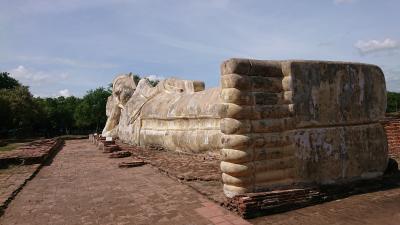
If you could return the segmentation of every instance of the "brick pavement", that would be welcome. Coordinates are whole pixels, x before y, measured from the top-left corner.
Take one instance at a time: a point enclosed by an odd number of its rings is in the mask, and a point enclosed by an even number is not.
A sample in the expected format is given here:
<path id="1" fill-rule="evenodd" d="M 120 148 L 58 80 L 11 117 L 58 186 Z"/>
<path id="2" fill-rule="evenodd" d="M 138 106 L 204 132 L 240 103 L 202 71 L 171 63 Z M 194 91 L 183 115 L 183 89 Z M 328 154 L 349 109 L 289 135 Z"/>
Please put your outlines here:
<path id="1" fill-rule="evenodd" d="M 109 159 L 86 140 L 66 141 L 66 145 L 58 154 L 50 165 L 43 167 L 34 179 L 29 182 L 10 204 L 5 213 L 0 219 L 0 225 L 18 224 L 111 224 L 246 224 L 246 221 L 208 200 L 190 188 L 159 173 L 149 166 L 124 169 L 118 168 L 117 163 L 127 159 Z"/>
<path id="2" fill-rule="evenodd" d="M 3 210 L 9 202 L 28 179 L 30 179 L 40 166 L 40 164 L 32 164 L 34 165 L 15 166 L 11 166 L 6 169 L 0 169 L 0 217 L 3 212 Z"/>

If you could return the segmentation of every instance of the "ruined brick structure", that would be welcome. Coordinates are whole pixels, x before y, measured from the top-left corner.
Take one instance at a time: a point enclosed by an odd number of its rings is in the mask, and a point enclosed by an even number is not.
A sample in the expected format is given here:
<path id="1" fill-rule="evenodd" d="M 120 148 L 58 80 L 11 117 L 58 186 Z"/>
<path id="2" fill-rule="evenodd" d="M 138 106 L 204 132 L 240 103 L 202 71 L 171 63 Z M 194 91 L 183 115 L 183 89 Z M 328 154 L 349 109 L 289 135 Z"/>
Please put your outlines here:
<path id="1" fill-rule="evenodd" d="M 156 87 L 152 87 L 145 79 L 136 84 L 130 76 L 121 76 L 114 80 L 113 93 L 108 102 L 107 113 L 109 118 L 102 135 L 117 137 L 125 142 L 136 145 L 159 145 L 169 150 L 192 152 L 217 151 L 221 154 L 221 170 L 225 196 L 232 197 L 239 194 L 289 188 L 326 184 L 342 183 L 381 176 L 387 165 L 388 155 L 385 131 L 379 121 L 384 117 L 386 102 L 386 92 L 384 75 L 378 66 L 355 63 L 311 61 L 269 61 L 242 59 L 230 59 L 221 64 L 221 87 L 204 90 L 204 82 L 173 79 L 162 80 Z"/>
<path id="2" fill-rule="evenodd" d="M 386 132 L 388 142 L 389 154 L 391 156 L 397 159 L 400 155 L 400 115 L 396 115 L 398 116 L 388 116 L 385 120 L 383 124 Z"/>

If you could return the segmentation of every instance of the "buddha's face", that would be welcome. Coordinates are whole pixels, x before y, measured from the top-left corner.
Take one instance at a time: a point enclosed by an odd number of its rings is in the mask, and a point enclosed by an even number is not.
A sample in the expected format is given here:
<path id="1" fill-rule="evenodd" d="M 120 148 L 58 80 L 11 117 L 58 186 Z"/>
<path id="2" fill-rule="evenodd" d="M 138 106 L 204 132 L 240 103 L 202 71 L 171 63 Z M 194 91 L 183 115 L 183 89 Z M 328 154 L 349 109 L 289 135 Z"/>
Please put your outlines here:
<path id="1" fill-rule="evenodd" d="M 134 92 L 136 88 L 136 86 L 131 76 L 124 76 L 120 77 L 114 82 L 113 87 L 113 95 L 118 105 L 125 105 L 130 98 Z"/>

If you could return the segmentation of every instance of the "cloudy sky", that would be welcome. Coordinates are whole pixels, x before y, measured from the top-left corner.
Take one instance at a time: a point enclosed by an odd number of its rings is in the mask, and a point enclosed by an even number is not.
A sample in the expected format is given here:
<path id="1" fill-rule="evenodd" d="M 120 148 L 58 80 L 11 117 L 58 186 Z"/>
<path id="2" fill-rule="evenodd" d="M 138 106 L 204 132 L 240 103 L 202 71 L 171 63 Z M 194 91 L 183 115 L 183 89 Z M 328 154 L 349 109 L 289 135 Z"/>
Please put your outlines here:
<path id="1" fill-rule="evenodd" d="M 0 0 L 0 71 L 8 71 L 17 79 L 30 86 L 33 93 L 40 96 L 76 95 L 81 96 L 89 89 L 108 85 L 116 74 L 130 72 L 153 77 L 178 77 L 188 79 L 204 80 L 208 87 L 217 86 L 219 82 L 219 65 L 225 59 L 233 57 L 245 57 L 261 59 L 308 59 L 354 61 L 378 64 L 385 72 L 388 90 L 400 92 L 400 2 L 396 0 L 285 0 L 277 1 L 261 0 L 257 1 L 247 0 L 81 0 Z"/>

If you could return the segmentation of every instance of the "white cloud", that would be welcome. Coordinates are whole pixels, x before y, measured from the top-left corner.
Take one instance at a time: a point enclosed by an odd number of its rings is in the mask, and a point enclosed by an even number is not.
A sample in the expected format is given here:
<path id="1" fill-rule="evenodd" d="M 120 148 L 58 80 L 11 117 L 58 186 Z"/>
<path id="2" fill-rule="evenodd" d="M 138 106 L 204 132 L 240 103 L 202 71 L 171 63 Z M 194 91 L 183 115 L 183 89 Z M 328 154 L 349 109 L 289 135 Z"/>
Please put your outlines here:
<path id="1" fill-rule="evenodd" d="M 358 0 L 334 0 L 334 3 L 337 4 L 342 4 L 353 3 L 357 1 Z"/>
<path id="2" fill-rule="evenodd" d="M 67 73 L 62 73 L 56 74 L 40 71 L 29 69 L 21 65 L 19 65 L 19 66 L 13 69 L 9 70 L 10 75 L 25 85 L 40 85 L 46 83 L 51 83 L 55 82 L 60 79 L 66 80 L 69 76 Z"/>
<path id="3" fill-rule="evenodd" d="M 146 78 L 152 81 L 161 80 L 166 79 L 164 77 L 155 75 L 148 75 L 150 76 L 146 76 Z"/>
<path id="4" fill-rule="evenodd" d="M 387 38 L 381 41 L 377 40 L 371 40 L 365 41 L 361 40 L 357 41 L 355 45 L 354 46 L 363 54 L 371 53 L 381 51 L 386 51 L 396 49 L 400 47 L 399 42 L 395 40 L 389 39 L 391 38 Z"/>
<path id="5" fill-rule="evenodd" d="M 31 71 L 21 65 L 17 66 L 19 67 L 10 70 L 10 73 L 12 77 L 24 83 L 25 82 L 31 83 L 29 82 L 37 83 L 44 82 L 48 80 L 49 78 L 50 77 L 46 74 L 40 71 Z"/>
<path id="6" fill-rule="evenodd" d="M 64 90 L 60 90 L 59 93 L 60 96 L 67 97 L 71 96 L 71 94 L 68 89 L 62 89 Z"/>

